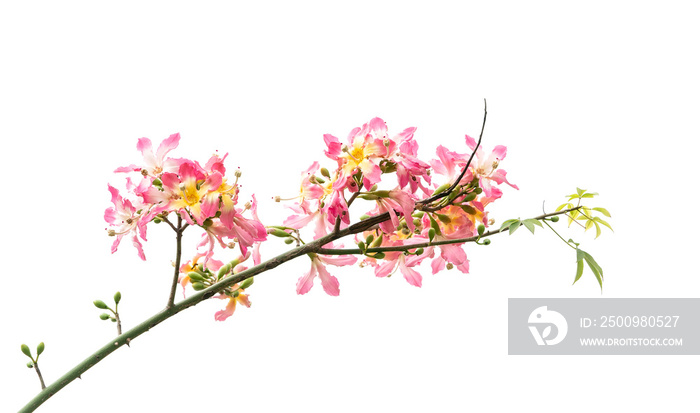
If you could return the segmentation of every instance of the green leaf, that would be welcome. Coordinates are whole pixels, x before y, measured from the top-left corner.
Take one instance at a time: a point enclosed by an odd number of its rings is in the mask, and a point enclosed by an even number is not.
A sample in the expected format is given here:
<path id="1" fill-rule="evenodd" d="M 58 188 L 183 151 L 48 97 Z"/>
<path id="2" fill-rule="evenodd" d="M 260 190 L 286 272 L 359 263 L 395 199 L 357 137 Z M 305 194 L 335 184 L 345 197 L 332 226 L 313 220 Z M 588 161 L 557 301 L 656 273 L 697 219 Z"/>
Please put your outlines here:
<path id="1" fill-rule="evenodd" d="M 511 235 L 520 227 L 521 223 L 521 221 L 519 220 L 515 220 L 509 227 L 509 235 Z"/>
<path id="2" fill-rule="evenodd" d="M 601 234 L 601 230 L 600 226 L 597 222 L 593 221 L 589 221 L 589 222 L 593 222 L 596 228 L 596 240 Z"/>
<path id="3" fill-rule="evenodd" d="M 581 198 L 592 198 L 597 195 L 599 194 L 597 193 L 586 193 L 582 195 L 581 194 Z"/>
<path id="4" fill-rule="evenodd" d="M 566 209 L 573 208 L 573 204 L 569 203 L 564 203 L 556 208 L 555 212 L 562 211 L 560 210 Z"/>
<path id="5" fill-rule="evenodd" d="M 583 195 L 586 191 L 585 189 L 581 189 L 577 187 L 577 192 L 579 196 Z"/>
<path id="6" fill-rule="evenodd" d="M 591 255 L 583 251 L 582 250 L 584 260 L 588 265 L 591 270 L 594 274 L 599 284 L 602 292 L 603 282 L 603 273 L 602 269 L 594 259 Z"/>
<path id="7" fill-rule="evenodd" d="M 573 283 L 574 285 L 581 277 L 583 272 L 584 264 L 583 260 L 579 260 L 578 262 L 577 260 L 577 267 L 575 279 Z"/>
<path id="8" fill-rule="evenodd" d="M 506 228 L 510 227 L 511 224 L 520 220 L 516 219 L 510 219 L 503 222 L 499 230 L 499 231 L 503 231 Z"/>
<path id="9" fill-rule="evenodd" d="M 522 221 L 522 223 L 528 230 L 534 234 L 535 230 L 534 226 L 537 225 L 541 227 L 542 227 L 542 225 L 538 220 L 534 219 L 527 219 Z"/>
<path id="10" fill-rule="evenodd" d="M 585 225 L 585 231 L 586 231 L 592 227 L 593 227 L 594 222 L 592 220 L 588 220 Z"/>
<path id="11" fill-rule="evenodd" d="M 607 209 L 600 207 L 594 207 L 592 209 L 601 213 L 605 216 L 607 217 L 611 217 L 611 215 L 608 211 Z"/>
<path id="12" fill-rule="evenodd" d="M 610 230 L 614 232 L 611 226 L 605 221 L 598 217 L 595 217 L 592 219 L 598 223 L 602 224 L 609 228 Z"/>

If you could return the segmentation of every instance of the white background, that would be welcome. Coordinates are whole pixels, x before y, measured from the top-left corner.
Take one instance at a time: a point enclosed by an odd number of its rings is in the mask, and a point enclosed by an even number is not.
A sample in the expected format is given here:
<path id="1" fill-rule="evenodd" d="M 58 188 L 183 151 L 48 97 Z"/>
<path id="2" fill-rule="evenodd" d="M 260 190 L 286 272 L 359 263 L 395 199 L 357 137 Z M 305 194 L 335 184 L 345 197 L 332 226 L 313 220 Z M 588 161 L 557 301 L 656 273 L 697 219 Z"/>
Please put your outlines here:
<path id="1" fill-rule="evenodd" d="M 177 131 L 183 140 L 173 155 L 205 161 L 216 149 L 230 154 L 226 165 L 242 167 L 244 191 L 257 193 L 264 223 L 280 223 L 288 212 L 269 198 L 297 193 L 299 172 L 323 157 L 323 133 L 345 138 L 350 129 L 380 115 L 393 133 L 416 125 L 421 157 L 431 159 L 439 143 L 465 153 L 464 134 L 478 135 L 486 97 L 489 110 L 484 146 L 507 145 L 509 154 L 502 165 L 521 191 L 504 188 L 505 196 L 490 209 L 495 220 L 533 216 L 557 206 L 577 186 L 601 193 L 590 205 L 609 208 L 614 229 L 594 241 L 592 232 L 566 231 L 599 261 L 607 276 L 602 297 L 696 297 L 699 290 L 694 210 L 697 199 L 698 99 L 697 41 L 700 31 L 690 2 L 487 2 L 346 2 L 259 2 L 252 5 L 209 2 L 189 3 L 5 2 L 0 8 L 0 130 L 2 153 L 0 194 L 2 286 L 0 290 L 0 411 L 16 411 L 39 391 L 38 380 L 19 350 L 20 344 L 47 343 L 40 363 L 46 380 L 51 383 L 114 336 L 114 325 L 99 320 L 91 301 L 123 292 L 121 311 L 126 330 L 162 308 L 167 298 L 174 252 L 172 232 L 165 226 L 151 226 L 143 263 L 127 239 L 113 256 L 102 215 L 110 203 L 106 184 L 123 185 L 113 168 L 141 161 L 135 142 L 144 135 L 157 143 Z M 295 282 L 310 264 L 304 257 L 256 278 L 250 309 L 241 308 L 224 324 L 212 318 L 223 302 L 207 302 L 165 322 L 96 366 L 40 407 L 42 412 L 201 411 L 491 411 L 508 409 L 569 410 L 685 410 L 697 402 L 695 382 L 684 375 L 699 369 L 697 356 L 507 356 L 507 298 L 512 297 L 601 297 L 601 293 L 590 271 L 573 287 L 575 254 L 552 234 L 540 229 L 534 237 L 523 229 L 511 237 L 500 235 L 489 247 L 467 246 L 472 273 L 444 272 L 434 276 L 425 267 L 423 288 L 410 287 L 400 276 L 377 280 L 369 269 L 331 270 L 341 281 L 341 297 L 327 297 L 318 284 L 305 296 L 295 295 Z M 194 230 L 184 234 L 190 252 L 198 236 Z M 269 242 L 264 258 L 282 250 Z"/>

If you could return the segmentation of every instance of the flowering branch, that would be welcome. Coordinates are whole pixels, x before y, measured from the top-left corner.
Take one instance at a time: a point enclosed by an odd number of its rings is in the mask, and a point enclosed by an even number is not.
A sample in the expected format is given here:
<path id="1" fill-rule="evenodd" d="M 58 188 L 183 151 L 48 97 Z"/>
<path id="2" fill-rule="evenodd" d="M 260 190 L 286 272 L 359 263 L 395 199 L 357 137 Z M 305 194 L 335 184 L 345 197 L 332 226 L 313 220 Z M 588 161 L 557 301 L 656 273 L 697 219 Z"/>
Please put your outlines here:
<path id="1" fill-rule="evenodd" d="M 116 307 L 114 313 L 119 335 L 38 394 L 21 412 L 32 411 L 69 383 L 120 347 L 180 312 L 210 298 L 227 299 L 226 308 L 215 313 L 215 320 L 223 321 L 232 315 L 238 304 L 250 307 L 248 289 L 253 283 L 253 277 L 303 255 L 311 257 L 311 269 L 297 281 L 297 294 L 307 294 L 318 277 L 326 294 L 337 296 L 340 292 L 338 279 L 327 272 L 326 265 L 344 266 L 357 263 L 356 255 L 363 255 L 361 265 L 371 265 L 379 278 L 400 270 L 411 285 L 421 287 L 422 276 L 413 268 L 429 257 L 433 273 L 455 267 L 465 273 L 469 271 L 467 256 L 458 244 L 470 242 L 488 246 L 490 236 L 524 226 L 534 234 L 534 225 L 542 226 L 541 221 L 557 221 L 557 215 L 566 214 L 570 220 L 586 219 L 585 229 L 609 224 L 590 214 L 594 211 L 610 216 L 606 209 L 567 204 L 534 218 L 506 220 L 499 229 L 485 231 L 495 221 L 488 216 L 487 206 L 504 195 L 497 186 L 504 183 L 518 190 L 506 178 L 506 171 L 497 168 L 506 156 L 506 147 L 499 145 L 487 156 L 481 146 L 487 113 L 484 100 L 484 116 L 478 142 L 466 134 L 465 140 L 472 153 L 468 155 L 450 151 L 442 146 L 437 147 L 438 159 L 427 163 L 418 158 L 413 127 L 389 138 L 385 121 L 377 117 L 351 131 L 346 145 L 330 134 L 324 135 L 326 156 L 338 164 L 333 173 L 315 162 L 302 174 L 301 190 L 291 208 L 295 213 L 278 226 L 264 226 L 257 215 L 257 202 L 253 194 L 250 202 L 240 203 L 240 170 L 235 170 L 233 183 L 226 178 L 225 155 L 221 157 L 216 153 L 204 164 L 186 159 L 165 157 L 179 142 L 179 134 L 172 135 L 163 141 L 155 152 L 148 138 L 139 139 L 137 148 L 143 155 L 144 164 L 121 167 L 114 172 L 140 174 L 140 183 L 127 177 L 126 189 L 137 199 L 124 199 L 116 188 L 109 185 L 113 206 L 105 210 L 105 219 L 111 226 L 106 233 L 116 238 L 111 248 L 114 253 L 123 237 L 130 236 L 140 258 L 146 260 L 141 241 L 145 241 L 147 224 L 165 222 L 176 234 L 175 268 L 167 304 L 163 310 L 122 334 Z M 182 234 L 189 225 L 204 230 L 193 259 L 182 264 Z M 286 244 L 297 245 L 286 252 L 263 262 L 259 249 L 269 235 L 283 238 Z M 577 281 L 585 259 L 602 285 L 602 271 L 591 257 L 570 240 L 569 246 L 577 246 Z M 357 222 L 351 224 L 349 209 L 359 198 L 374 207 Z M 240 255 L 227 263 L 214 258 L 216 244 L 223 248 L 240 250 Z M 180 302 L 174 302 L 178 282 L 184 288 L 190 285 L 195 292 Z M 379 189 L 383 174 L 395 174 L 397 183 L 393 189 Z M 333 242 L 352 235 L 358 248 L 338 248 Z M 313 224 L 314 240 L 304 243 L 300 230 Z M 582 189 L 568 199 L 593 197 Z M 431 172 L 444 176 L 448 182 L 439 186 Z M 176 225 L 167 218 L 170 212 L 178 216 Z M 110 309 L 98 299 L 96 307 Z"/>

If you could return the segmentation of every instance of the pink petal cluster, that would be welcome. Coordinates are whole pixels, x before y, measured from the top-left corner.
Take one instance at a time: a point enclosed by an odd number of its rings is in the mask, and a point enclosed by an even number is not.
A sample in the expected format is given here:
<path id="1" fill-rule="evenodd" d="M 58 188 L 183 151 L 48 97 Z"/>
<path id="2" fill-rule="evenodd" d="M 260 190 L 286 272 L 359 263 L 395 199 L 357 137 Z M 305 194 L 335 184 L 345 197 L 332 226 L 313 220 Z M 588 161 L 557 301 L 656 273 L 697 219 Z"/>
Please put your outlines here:
<path id="1" fill-rule="evenodd" d="M 189 225 L 201 227 L 204 231 L 200 245 L 206 250 L 205 261 L 211 258 L 216 240 L 223 248 L 237 244 L 244 255 L 254 246 L 267 238 L 266 229 L 256 216 L 255 202 L 239 206 L 238 170 L 233 181 L 226 176 L 225 158 L 215 154 L 203 166 L 196 161 L 183 158 L 171 158 L 166 156 L 179 145 L 180 134 L 173 134 L 162 142 L 154 154 L 150 139 L 144 138 L 138 139 L 137 148 L 143 157 L 143 164 L 117 168 L 115 172 L 138 173 L 141 182 L 134 184 L 131 177 L 127 177 L 127 191 L 133 196 L 133 200 L 125 200 L 114 187 L 109 186 L 114 207 L 106 209 L 105 219 L 110 225 L 109 234 L 117 237 L 111 251 L 116 251 L 120 238 L 129 233 L 133 233 L 133 239 L 141 258 L 145 259 L 137 234 L 145 241 L 146 224 L 167 220 L 170 213 L 176 214 Z M 244 216 L 249 209 L 252 216 Z"/>
<path id="2" fill-rule="evenodd" d="M 487 156 L 481 147 L 476 150 L 474 158 L 448 203 L 427 212 L 417 211 L 418 201 L 429 196 L 439 186 L 435 176 L 442 176 L 444 183 L 451 184 L 460 175 L 477 143 L 467 135 L 465 142 L 470 151 L 464 154 L 451 151 L 443 146 L 437 147 L 437 158 L 428 162 L 418 159 L 418 144 L 414 137 L 416 127 L 405 128 L 401 133 L 391 136 L 385 122 L 379 118 L 373 118 L 368 122 L 351 130 L 344 142 L 330 134 L 324 134 L 325 156 L 335 163 L 333 168 L 323 169 L 317 161 L 303 172 L 300 193 L 291 207 L 293 214 L 284 221 L 285 226 L 298 230 L 308 226 L 312 227 L 315 240 L 328 234 L 337 223 L 343 228 L 350 224 L 349 199 L 370 203 L 370 208 L 366 215 L 373 216 L 388 213 L 390 219 L 380 223 L 376 229 L 365 233 L 365 239 L 355 238 L 358 243 L 372 239 L 371 248 L 404 246 L 414 244 L 467 238 L 476 235 L 478 224 L 488 227 L 490 223 L 486 206 L 503 195 L 497 186 L 504 183 L 518 189 L 506 179 L 506 172 L 498 167 L 506 155 L 506 147 L 499 145 Z M 460 244 L 445 244 L 410 252 L 387 252 L 380 257 L 368 253 L 360 264 L 374 266 L 377 277 L 386 277 L 399 270 L 410 284 L 418 287 L 422 286 L 422 277 L 416 268 L 426 259 L 430 259 L 432 272 L 455 268 L 465 273 L 470 270 L 467 255 Z M 324 264 L 347 265 L 354 263 L 349 256 L 336 257 L 313 255 L 311 270 L 299 279 L 296 292 L 303 295 L 310 290 L 313 279 L 318 275 L 326 292 L 331 295 L 338 295 L 338 280 L 327 272 Z M 395 174 L 395 178 L 385 184 L 385 177 Z M 387 189 L 379 189 L 379 185 L 389 185 Z"/>

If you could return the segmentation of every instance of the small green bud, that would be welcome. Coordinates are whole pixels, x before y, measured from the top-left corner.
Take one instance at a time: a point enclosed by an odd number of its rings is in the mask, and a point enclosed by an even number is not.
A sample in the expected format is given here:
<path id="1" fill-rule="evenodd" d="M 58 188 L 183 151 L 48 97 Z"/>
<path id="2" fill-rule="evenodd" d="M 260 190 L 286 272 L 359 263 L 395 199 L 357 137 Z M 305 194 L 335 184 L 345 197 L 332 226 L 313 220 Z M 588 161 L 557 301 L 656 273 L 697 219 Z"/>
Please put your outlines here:
<path id="1" fill-rule="evenodd" d="M 367 245 L 370 245 L 374 239 L 374 235 L 372 234 L 368 235 L 365 241 Z"/>
<path id="2" fill-rule="evenodd" d="M 190 279 L 196 282 L 200 282 L 205 281 L 205 278 L 203 276 L 196 272 L 189 272 L 187 275 Z"/>
<path id="3" fill-rule="evenodd" d="M 416 211 L 411 215 L 419 219 L 423 217 L 425 213 L 426 212 L 420 211 Z"/>
<path id="4" fill-rule="evenodd" d="M 213 224 L 213 220 L 210 218 L 208 218 L 203 221 L 202 226 L 204 228 L 206 228 L 212 225 Z"/>
<path id="5" fill-rule="evenodd" d="M 33 368 L 34 366 L 32 362 L 28 362 L 27 365 L 28 368 Z"/>
<path id="6" fill-rule="evenodd" d="M 558 216 L 554 216 L 552 217 L 551 218 L 551 222 L 557 222 L 559 221 L 559 217 Z"/>
<path id="7" fill-rule="evenodd" d="M 101 320 L 106 320 L 110 318 L 110 315 L 106 313 L 103 313 L 99 316 Z"/>
<path id="8" fill-rule="evenodd" d="M 245 280 L 240 284 L 240 288 L 242 289 L 246 289 L 250 287 L 254 282 L 254 278 L 252 277 Z"/>
<path id="9" fill-rule="evenodd" d="M 483 191 L 483 189 L 479 187 L 477 187 L 474 192 L 477 194 L 481 194 Z"/>
<path id="10" fill-rule="evenodd" d="M 366 246 L 364 242 L 360 241 L 357 245 L 358 245 L 358 247 L 361 251 L 365 251 L 366 250 Z"/>
<path id="11" fill-rule="evenodd" d="M 40 342 L 37 347 L 37 359 L 40 354 L 42 354 L 45 348 L 45 346 L 44 342 Z"/>
<path id="12" fill-rule="evenodd" d="M 285 244 L 291 244 L 295 241 L 292 238 L 288 238 L 284 240 Z"/>
<path id="13" fill-rule="evenodd" d="M 386 198 L 390 197 L 390 191 L 386 190 L 382 190 L 378 191 L 373 191 L 373 194 L 381 198 Z"/>
<path id="14" fill-rule="evenodd" d="M 444 184 L 435 189 L 435 190 L 432 195 L 436 195 L 441 193 L 448 189 L 451 185 L 452 184 L 446 183 L 448 184 Z"/>
<path id="15" fill-rule="evenodd" d="M 385 258 L 385 253 L 381 252 L 377 252 L 379 253 L 376 253 L 372 256 L 370 257 L 377 259 L 381 259 Z"/>
<path id="16" fill-rule="evenodd" d="M 381 246 L 381 245 L 383 241 L 383 233 L 380 233 L 380 234 L 373 242 L 369 244 L 369 248 L 375 248 Z"/>
<path id="17" fill-rule="evenodd" d="M 325 168 L 321 168 L 320 171 L 323 176 L 330 179 L 331 176 L 330 175 L 329 171 L 324 167 Z"/>
<path id="18" fill-rule="evenodd" d="M 110 317 L 110 319 L 112 322 L 116 322 L 117 321 L 116 318 L 112 317 Z"/>
<path id="19" fill-rule="evenodd" d="M 473 191 L 466 195 L 466 196 L 462 202 L 469 202 L 474 200 L 477 196 L 477 195 L 476 191 Z"/>
<path id="20" fill-rule="evenodd" d="M 269 228 L 268 233 L 274 236 L 283 238 L 288 237 L 290 237 L 290 234 L 287 232 L 280 229 L 279 229 L 273 228 L 275 229 L 270 229 Z"/>
<path id="21" fill-rule="evenodd" d="M 364 214 L 360 216 L 359 219 L 361 220 L 365 220 L 371 217 L 369 216 L 371 215 Z"/>
<path id="22" fill-rule="evenodd" d="M 436 214 L 438 213 L 434 214 L 437 216 L 440 221 L 446 224 L 449 224 L 451 221 L 450 217 L 446 215 L 442 214 Z"/>
<path id="23" fill-rule="evenodd" d="M 21 350 L 27 357 L 32 358 L 32 356 L 29 348 L 26 344 L 22 344 L 21 346 Z"/>
<path id="24" fill-rule="evenodd" d="M 487 240 L 486 238 L 483 242 L 484 245 L 489 245 L 491 242 L 491 240 L 487 238 Z"/>
<path id="25" fill-rule="evenodd" d="M 485 226 L 482 224 L 480 224 L 477 229 L 479 235 L 482 235 L 485 231 Z"/>
<path id="26" fill-rule="evenodd" d="M 162 187 L 162 182 L 157 178 L 152 181 L 152 184 L 157 187 Z"/>
<path id="27" fill-rule="evenodd" d="M 114 298 L 115 304 L 118 304 L 121 300 L 121 294 L 119 291 L 115 293 Z"/>
<path id="28" fill-rule="evenodd" d="M 151 221 L 154 222 L 155 224 L 159 224 L 163 221 L 158 218 L 155 218 Z"/>
<path id="29" fill-rule="evenodd" d="M 96 306 L 95 307 L 102 309 L 106 309 L 110 308 L 102 301 L 100 300 L 96 300 L 92 303 Z"/>
<path id="30" fill-rule="evenodd" d="M 219 270 L 217 276 L 220 278 L 231 271 L 231 265 L 229 264 L 224 264 Z"/>
<path id="31" fill-rule="evenodd" d="M 414 226 L 418 227 L 419 226 L 421 225 L 421 220 L 417 218 L 414 218 L 413 221 Z"/>
<path id="32" fill-rule="evenodd" d="M 191 284 L 193 285 L 192 286 L 195 291 L 199 291 L 205 289 L 206 287 L 206 285 L 200 282 L 195 282 Z"/>
<path id="33" fill-rule="evenodd" d="M 419 255 L 418 256 L 423 254 L 424 252 L 424 248 L 418 248 L 415 253 L 415 255 Z"/>
<path id="34" fill-rule="evenodd" d="M 237 298 L 240 294 L 240 292 L 239 291 L 235 291 L 233 294 L 233 298 Z"/>
<path id="35" fill-rule="evenodd" d="M 436 233 L 435 229 L 434 228 L 430 228 L 428 232 L 429 241 L 432 242 L 435 237 Z"/>
<path id="36" fill-rule="evenodd" d="M 375 184 L 371 187 L 370 192 L 376 191 L 378 187 L 378 186 L 379 185 Z"/>
<path id="37" fill-rule="evenodd" d="M 325 183 L 325 180 L 319 177 L 313 176 L 315 182 L 314 183 L 322 184 Z"/>
<path id="38" fill-rule="evenodd" d="M 471 215 L 475 215 L 477 214 L 477 210 L 471 206 L 469 205 L 463 205 L 459 206 L 468 214 Z"/>

